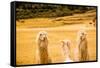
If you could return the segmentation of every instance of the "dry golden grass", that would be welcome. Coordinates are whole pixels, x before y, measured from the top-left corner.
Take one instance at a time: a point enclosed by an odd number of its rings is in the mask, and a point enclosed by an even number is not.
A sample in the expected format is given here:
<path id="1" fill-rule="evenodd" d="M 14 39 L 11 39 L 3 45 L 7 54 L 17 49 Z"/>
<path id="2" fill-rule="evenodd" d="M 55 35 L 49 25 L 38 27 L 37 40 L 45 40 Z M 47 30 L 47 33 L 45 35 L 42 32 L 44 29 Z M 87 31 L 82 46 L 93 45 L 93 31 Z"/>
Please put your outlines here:
<path id="1" fill-rule="evenodd" d="M 76 56 L 74 55 L 74 48 L 77 46 L 76 38 L 77 39 L 77 33 L 83 26 L 87 33 L 87 38 L 88 38 L 88 51 L 89 51 L 90 62 L 91 60 L 96 60 L 96 28 L 90 25 L 87 24 L 92 20 L 92 18 L 89 18 L 87 17 L 88 19 L 85 19 L 83 20 L 84 16 L 83 16 L 83 18 L 81 18 L 82 20 L 80 23 L 77 23 L 77 22 L 79 22 L 79 19 L 77 19 L 77 18 L 79 18 L 79 16 L 82 16 L 82 15 L 76 15 L 76 16 L 73 16 L 73 18 L 76 18 L 76 21 L 73 21 L 73 22 L 76 22 L 76 24 L 70 24 L 70 25 L 67 24 L 66 26 L 66 21 L 67 23 L 72 22 L 72 20 L 70 20 L 68 21 L 68 19 L 72 19 L 72 15 L 71 18 L 66 16 L 66 17 L 60 17 L 60 19 L 65 19 L 61 21 L 55 21 L 56 22 L 56 24 L 53 26 L 54 22 L 55 19 L 49 19 L 49 18 L 41 18 L 41 19 L 26 19 L 26 20 L 23 20 L 25 22 L 21 23 L 19 21 L 16 21 L 17 24 L 17 29 L 16 32 L 17 32 L 16 37 L 17 37 L 16 39 L 17 39 L 17 43 L 16 43 L 16 54 L 17 56 L 16 56 L 16 63 L 17 63 L 17 65 L 37 64 L 38 61 L 37 61 L 38 57 L 37 57 L 36 51 L 37 51 L 36 37 L 37 37 L 38 32 L 40 32 L 40 31 L 46 31 L 48 33 L 48 38 L 49 38 L 49 45 L 48 46 L 49 55 L 52 61 L 52 63 L 59 63 L 60 62 L 60 63 L 64 61 L 65 58 L 65 56 L 63 55 L 63 51 L 60 44 L 60 40 L 69 39 L 72 41 L 72 44 L 71 44 L 71 57 L 74 60 L 74 56 Z M 43 26 L 46 26 L 47 28 L 35 28 L 36 27 L 42 26 L 43 27 Z M 63 26 L 62 23 L 59 22 L 65 22 L 65 24 Z M 50 27 L 47 26 L 51 25 Z M 62 25 L 61 27 L 60 25 Z M 51 26 L 53 26 L 52 28 Z M 54 26 L 56 26 L 55 28 Z M 76 17 L 78 17 L 76 18 Z M 33 23 L 34 22 L 34 23 Z M 58 24 L 57 23 L 58 23 Z M 33 28 L 34 27 L 34 28 Z"/>
<path id="2" fill-rule="evenodd" d="M 40 30 L 32 30 L 20 31 L 21 30 L 17 31 L 17 55 L 16 60 L 17 58 L 17 64 L 36 64 L 37 62 L 36 58 L 37 59 L 36 53 L 37 47 L 36 41 L 35 43 L 36 37 L 39 31 L 42 31 Z M 65 39 L 69 39 L 73 42 L 71 48 L 72 48 L 71 55 L 73 60 L 74 58 L 74 51 L 73 51 L 76 45 L 76 40 L 77 36 L 76 38 L 77 34 L 76 35 L 77 31 L 73 31 L 69 30 L 70 31 L 65 30 L 59 31 L 53 31 L 45 30 L 48 32 L 49 42 L 48 49 L 49 47 L 48 51 L 49 49 L 49 54 L 52 60 L 52 62 L 60 62 L 64 61 L 65 58 L 64 58 L 61 46 L 59 41 Z M 87 35 L 88 41 L 88 45 L 90 60 L 96 60 L 96 40 L 95 42 L 96 38 L 96 35 L 95 30 L 90 30 L 92 31 L 88 31 L 88 37 Z"/>

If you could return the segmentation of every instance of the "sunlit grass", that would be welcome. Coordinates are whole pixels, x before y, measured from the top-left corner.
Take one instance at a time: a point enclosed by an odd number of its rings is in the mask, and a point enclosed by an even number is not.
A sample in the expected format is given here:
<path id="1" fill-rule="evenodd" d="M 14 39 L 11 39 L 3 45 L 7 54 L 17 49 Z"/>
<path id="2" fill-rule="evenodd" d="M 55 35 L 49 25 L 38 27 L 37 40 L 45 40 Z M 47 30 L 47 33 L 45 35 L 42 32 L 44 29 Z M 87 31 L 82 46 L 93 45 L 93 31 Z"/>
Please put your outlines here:
<path id="1" fill-rule="evenodd" d="M 74 61 L 74 50 L 77 45 L 76 38 L 77 40 L 77 33 L 84 24 L 86 26 L 84 26 L 87 33 L 88 44 L 88 48 L 90 60 L 96 60 L 96 31 L 95 27 L 94 27 L 90 25 L 87 24 L 92 20 L 93 17 L 87 17 L 86 19 L 86 14 L 83 15 L 83 17 L 81 13 L 80 15 L 70 16 L 61 17 L 54 19 L 56 18 L 43 18 L 27 19 L 23 19 L 19 21 L 16 21 L 17 25 L 16 34 L 16 61 L 17 65 L 32 64 L 38 64 L 38 60 L 37 62 L 38 57 L 36 52 L 38 48 L 37 47 L 38 45 L 36 43 L 36 39 L 38 32 L 42 31 L 46 31 L 48 34 L 49 42 L 48 49 L 49 53 L 48 53 L 52 61 L 52 63 L 59 63 L 64 61 L 65 60 L 65 56 L 63 55 L 63 51 L 60 44 L 60 40 L 69 39 L 70 39 L 72 43 L 71 46 L 71 57 Z M 91 16 L 93 15 L 94 17 L 94 12 Z M 88 13 L 87 15 L 89 15 Z M 78 55 L 77 53 L 76 55 Z M 46 28 L 43 28 L 44 27 Z M 91 28 L 93 29 L 90 29 Z"/>

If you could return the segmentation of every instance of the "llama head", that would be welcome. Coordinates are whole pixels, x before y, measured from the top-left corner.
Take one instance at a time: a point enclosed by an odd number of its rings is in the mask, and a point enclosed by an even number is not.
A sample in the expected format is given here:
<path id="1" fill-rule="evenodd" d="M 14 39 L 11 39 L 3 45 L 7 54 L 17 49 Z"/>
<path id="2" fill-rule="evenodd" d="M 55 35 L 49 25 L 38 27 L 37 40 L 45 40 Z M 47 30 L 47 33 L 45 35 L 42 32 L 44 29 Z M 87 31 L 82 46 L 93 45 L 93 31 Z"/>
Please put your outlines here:
<path id="1" fill-rule="evenodd" d="M 80 30 L 79 32 L 78 30 L 77 39 L 78 44 L 79 42 L 80 41 L 87 39 L 86 38 L 87 33 L 86 32 L 85 30 Z"/>
<path id="2" fill-rule="evenodd" d="M 63 45 L 66 46 L 64 45 L 70 46 L 71 42 L 70 40 L 61 40 L 62 45 Z"/>
<path id="3" fill-rule="evenodd" d="M 85 31 L 79 31 L 78 37 L 79 35 L 79 40 L 82 40 L 86 39 L 86 35 L 87 35 Z"/>
<path id="4" fill-rule="evenodd" d="M 37 39 L 41 41 L 43 41 L 47 39 L 47 32 L 43 31 L 42 31 L 38 33 L 38 38 Z"/>
<path id="5" fill-rule="evenodd" d="M 62 45 L 62 48 L 65 50 L 69 50 L 70 49 L 71 41 L 69 40 L 63 40 L 61 41 Z"/>

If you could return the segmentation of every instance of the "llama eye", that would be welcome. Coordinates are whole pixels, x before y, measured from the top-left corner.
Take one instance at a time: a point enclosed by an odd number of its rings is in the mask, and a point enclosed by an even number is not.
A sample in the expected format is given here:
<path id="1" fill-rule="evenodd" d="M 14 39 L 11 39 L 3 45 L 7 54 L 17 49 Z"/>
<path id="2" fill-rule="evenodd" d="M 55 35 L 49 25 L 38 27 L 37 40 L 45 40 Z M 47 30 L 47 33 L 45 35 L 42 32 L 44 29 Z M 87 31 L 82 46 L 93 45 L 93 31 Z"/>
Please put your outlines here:
<path id="1" fill-rule="evenodd" d="M 39 35 L 42 36 L 42 34 Z"/>

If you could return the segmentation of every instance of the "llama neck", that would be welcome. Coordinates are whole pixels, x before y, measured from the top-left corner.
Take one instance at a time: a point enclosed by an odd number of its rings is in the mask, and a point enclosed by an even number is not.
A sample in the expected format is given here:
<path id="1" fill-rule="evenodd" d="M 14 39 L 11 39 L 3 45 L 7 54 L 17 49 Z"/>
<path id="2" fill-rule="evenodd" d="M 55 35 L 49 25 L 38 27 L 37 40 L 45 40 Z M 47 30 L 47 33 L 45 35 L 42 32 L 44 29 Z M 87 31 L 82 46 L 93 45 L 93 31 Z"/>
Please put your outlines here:
<path id="1" fill-rule="evenodd" d="M 64 55 L 65 55 L 66 60 L 70 60 L 71 58 L 70 59 L 70 55 L 69 51 L 65 51 Z"/>

